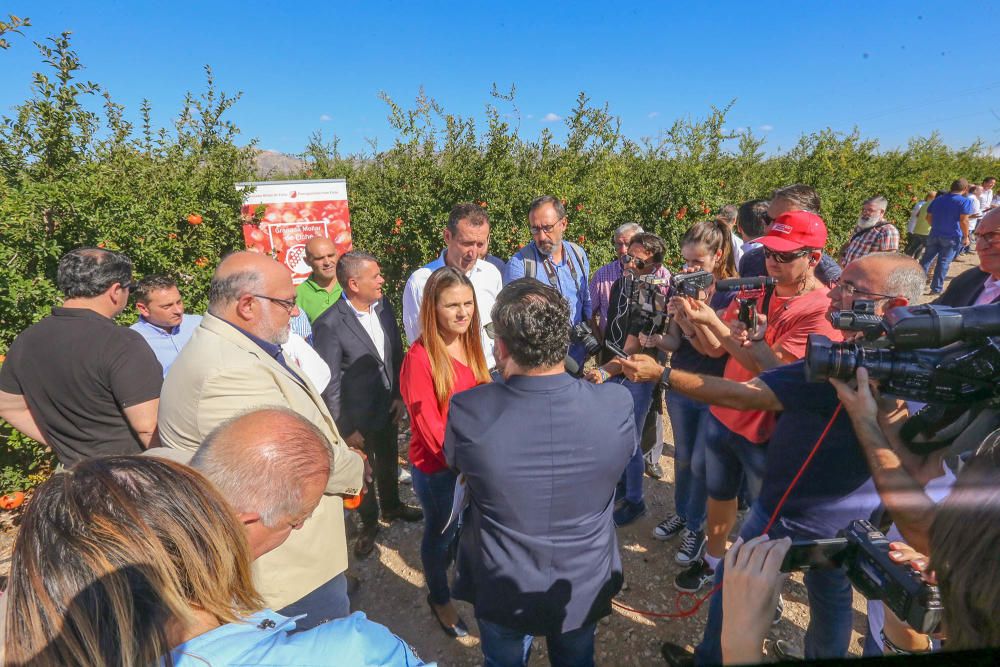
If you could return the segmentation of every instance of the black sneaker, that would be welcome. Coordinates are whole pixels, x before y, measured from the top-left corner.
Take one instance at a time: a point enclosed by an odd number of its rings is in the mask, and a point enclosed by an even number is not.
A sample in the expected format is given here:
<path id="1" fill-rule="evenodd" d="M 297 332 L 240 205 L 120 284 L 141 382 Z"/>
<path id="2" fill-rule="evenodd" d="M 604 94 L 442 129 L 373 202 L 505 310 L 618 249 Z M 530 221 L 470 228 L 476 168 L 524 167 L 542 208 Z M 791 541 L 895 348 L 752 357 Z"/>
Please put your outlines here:
<path id="1" fill-rule="evenodd" d="M 691 531 L 685 529 L 683 535 L 680 547 L 675 556 L 675 561 L 680 564 L 685 565 L 689 565 L 695 561 L 701 559 L 707 544 L 707 540 L 703 531 Z"/>
<path id="2" fill-rule="evenodd" d="M 694 593 L 701 589 L 705 584 L 713 580 L 715 574 L 714 569 L 710 567 L 704 559 L 700 558 L 675 577 L 674 583 L 677 590 L 684 592 Z"/>
<path id="3" fill-rule="evenodd" d="M 663 521 L 658 524 L 654 529 L 652 535 L 656 540 L 665 541 L 671 539 L 680 533 L 686 526 L 686 521 L 677 514 L 673 514 Z"/>
<path id="4" fill-rule="evenodd" d="M 688 667 L 694 665 L 694 655 L 684 647 L 671 642 L 664 642 L 661 646 L 661 655 L 668 666 L 675 667 Z"/>

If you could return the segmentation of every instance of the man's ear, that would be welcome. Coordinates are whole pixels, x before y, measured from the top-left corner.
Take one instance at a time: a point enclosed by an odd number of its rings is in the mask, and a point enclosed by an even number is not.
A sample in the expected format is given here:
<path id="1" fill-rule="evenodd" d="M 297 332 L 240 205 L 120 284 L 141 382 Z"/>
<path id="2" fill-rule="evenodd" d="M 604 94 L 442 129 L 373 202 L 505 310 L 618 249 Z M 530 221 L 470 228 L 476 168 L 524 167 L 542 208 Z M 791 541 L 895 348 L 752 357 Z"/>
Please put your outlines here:
<path id="1" fill-rule="evenodd" d="M 451 239 L 451 234 L 450 230 L 446 227 L 443 232 L 443 238 L 446 245 L 450 243 Z"/>
<path id="2" fill-rule="evenodd" d="M 887 312 L 892 309 L 898 307 L 908 306 L 909 304 L 908 299 L 902 296 L 897 296 L 886 300 L 886 303 L 884 308 L 884 312 Z"/>
<path id="3" fill-rule="evenodd" d="M 147 319 L 149 318 L 150 312 L 147 305 L 141 302 L 136 301 L 136 308 L 140 315 Z"/>
<path id="4" fill-rule="evenodd" d="M 237 518 L 244 527 L 248 527 L 253 524 L 261 521 L 260 513 L 252 512 L 237 512 Z"/>
<path id="5" fill-rule="evenodd" d="M 811 254 L 809 258 L 810 266 L 814 266 L 818 265 L 822 257 L 822 251 L 818 251 Z"/>

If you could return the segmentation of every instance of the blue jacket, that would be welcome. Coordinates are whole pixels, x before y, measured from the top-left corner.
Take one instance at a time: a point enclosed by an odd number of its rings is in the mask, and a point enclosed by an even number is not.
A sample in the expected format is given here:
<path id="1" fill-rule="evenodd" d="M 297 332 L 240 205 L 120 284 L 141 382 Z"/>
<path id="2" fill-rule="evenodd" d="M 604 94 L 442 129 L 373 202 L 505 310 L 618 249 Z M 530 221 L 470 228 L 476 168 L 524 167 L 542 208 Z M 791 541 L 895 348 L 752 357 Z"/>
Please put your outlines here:
<path id="1" fill-rule="evenodd" d="M 338 667 L 389 666 L 409 667 L 424 664 L 406 643 L 383 626 L 368 620 L 362 612 L 356 612 L 345 618 L 331 621 L 304 632 L 288 635 L 295 627 L 295 618 L 286 618 L 268 609 L 249 616 L 244 622 L 227 624 L 183 643 L 170 652 L 176 667 L 198 667 L 232 665 L 309 666 L 334 665 Z"/>

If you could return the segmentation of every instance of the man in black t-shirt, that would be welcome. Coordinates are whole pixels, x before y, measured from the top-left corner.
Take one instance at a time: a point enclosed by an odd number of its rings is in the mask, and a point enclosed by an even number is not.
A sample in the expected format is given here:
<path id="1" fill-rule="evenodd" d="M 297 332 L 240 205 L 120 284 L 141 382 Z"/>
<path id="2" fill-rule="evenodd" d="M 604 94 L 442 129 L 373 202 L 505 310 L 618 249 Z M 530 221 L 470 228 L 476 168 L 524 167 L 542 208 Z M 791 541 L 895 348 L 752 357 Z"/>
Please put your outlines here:
<path id="1" fill-rule="evenodd" d="M 65 254 L 58 265 L 57 283 L 66 298 L 62 307 L 53 307 L 51 315 L 23 331 L 13 342 L 0 369 L 0 416 L 20 431 L 53 449 L 64 467 L 96 455 L 135 454 L 158 443 L 156 419 L 163 370 L 152 351 L 138 332 L 116 325 L 113 320 L 127 305 L 132 276 L 132 262 L 124 255 L 96 248 L 80 248 Z"/>

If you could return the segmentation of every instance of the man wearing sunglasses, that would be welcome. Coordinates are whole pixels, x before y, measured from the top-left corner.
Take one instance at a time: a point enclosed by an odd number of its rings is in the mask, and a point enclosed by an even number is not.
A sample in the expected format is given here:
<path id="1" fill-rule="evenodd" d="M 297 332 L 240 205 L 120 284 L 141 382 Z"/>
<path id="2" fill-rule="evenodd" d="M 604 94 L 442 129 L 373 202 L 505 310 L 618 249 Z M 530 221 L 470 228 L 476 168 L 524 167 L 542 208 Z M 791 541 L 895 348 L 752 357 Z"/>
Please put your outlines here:
<path id="1" fill-rule="evenodd" d="M 127 307 L 132 281 L 132 263 L 126 255 L 96 248 L 79 248 L 66 253 L 58 263 L 57 283 L 66 300 L 46 317 L 16 336 L 0 369 L 0 416 L 26 435 L 51 448 L 65 467 L 92 456 L 140 453 L 145 448 L 158 445 L 156 416 L 163 371 L 152 350 L 138 333 L 113 321 Z"/>
<path id="2" fill-rule="evenodd" d="M 667 369 L 641 354 L 622 362 L 627 376 L 638 381 L 665 377 L 671 391 L 712 404 L 712 414 L 767 415 L 771 425 L 766 447 L 755 500 L 739 531 L 745 542 L 761 533 L 820 436 L 829 428 L 819 449 L 788 496 L 769 534 L 771 538 L 814 539 L 832 537 L 853 519 L 867 519 L 880 503 L 864 454 L 845 411 L 830 423 L 839 402 L 836 390 L 828 383 L 808 383 L 805 377 L 802 345 L 793 342 L 796 335 L 817 332 L 839 340 L 840 331 L 831 336 L 831 327 L 806 324 L 816 315 L 813 311 L 788 335 L 775 340 L 765 334 L 770 346 L 755 342 L 749 344 L 761 353 L 752 356 L 761 360 L 773 352 L 779 363 L 767 365 L 754 377 L 740 379 L 728 370 L 724 379 Z M 875 301 L 875 313 L 881 316 L 892 308 L 916 302 L 923 292 L 923 271 L 914 259 L 895 253 L 875 253 L 850 263 L 832 290 L 820 289 L 784 299 L 779 309 L 805 296 L 827 305 L 823 319 L 842 310 L 850 310 L 859 299 Z M 852 587 L 842 571 L 816 570 L 807 573 L 804 580 L 809 596 L 810 619 L 805 640 L 806 659 L 845 657 L 852 627 Z M 699 663 L 718 664 L 722 661 L 720 642 L 722 618 L 721 594 L 712 598 L 705 635 L 696 652 Z M 769 272 L 780 262 L 786 277 L 797 264 L 815 258 L 818 238 L 806 241 L 808 254 L 797 257 L 790 238 L 780 239 L 770 235 L 763 239 L 770 252 Z M 663 651 L 674 665 L 684 656 L 683 648 L 665 645 Z M 766 330 L 783 317 L 772 307 Z M 732 523 L 721 526 L 721 554 Z M 709 520 L 718 509 L 721 503 L 710 498 Z M 713 567 L 716 584 L 722 581 L 723 568 Z M 776 294 L 788 293 L 780 286 L 789 282 L 781 276 Z M 773 227 L 783 226 L 787 219 L 782 215 Z M 743 441 L 744 448 L 757 447 Z"/>
<path id="3" fill-rule="evenodd" d="M 977 230 L 976 252 L 980 260 L 980 265 L 969 269 L 954 278 L 944 292 L 934 303 L 940 305 L 957 307 L 988 304 L 1000 302 L 1000 208 L 994 208 L 984 216 Z"/>

